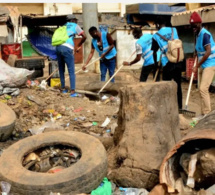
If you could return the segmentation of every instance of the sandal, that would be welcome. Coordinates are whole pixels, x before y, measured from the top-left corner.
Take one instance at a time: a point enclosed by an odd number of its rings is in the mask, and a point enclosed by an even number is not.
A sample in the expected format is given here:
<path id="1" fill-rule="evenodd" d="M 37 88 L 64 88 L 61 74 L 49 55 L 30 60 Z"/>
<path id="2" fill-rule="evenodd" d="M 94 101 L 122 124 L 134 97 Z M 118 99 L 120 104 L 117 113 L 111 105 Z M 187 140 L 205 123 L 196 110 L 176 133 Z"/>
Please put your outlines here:
<path id="1" fill-rule="evenodd" d="M 62 90 L 63 95 L 64 94 L 69 92 L 67 91 L 69 90 L 66 89 Z"/>
<path id="2" fill-rule="evenodd" d="M 75 93 L 71 94 L 70 93 L 70 97 L 81 97 L 81 94 Z"/>

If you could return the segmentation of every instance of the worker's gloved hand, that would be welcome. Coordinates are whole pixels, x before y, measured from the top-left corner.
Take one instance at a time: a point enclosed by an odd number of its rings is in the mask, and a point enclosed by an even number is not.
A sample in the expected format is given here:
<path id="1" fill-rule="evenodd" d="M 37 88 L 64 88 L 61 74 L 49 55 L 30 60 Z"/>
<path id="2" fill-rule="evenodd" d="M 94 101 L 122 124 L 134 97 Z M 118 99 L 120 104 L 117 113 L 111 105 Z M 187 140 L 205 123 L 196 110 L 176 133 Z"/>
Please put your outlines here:
<path id="1" fill-rule="evenodd" d="M 85 63 L 82 67 L 82 70 L 85 71 L 86 69 L 86 65 Z"/>
<path id="2" fill-rule="evenodd" d="M 129 62 L 125 61 L 123 63 L 124 66 L 129 66 L 131 64 Z"/>

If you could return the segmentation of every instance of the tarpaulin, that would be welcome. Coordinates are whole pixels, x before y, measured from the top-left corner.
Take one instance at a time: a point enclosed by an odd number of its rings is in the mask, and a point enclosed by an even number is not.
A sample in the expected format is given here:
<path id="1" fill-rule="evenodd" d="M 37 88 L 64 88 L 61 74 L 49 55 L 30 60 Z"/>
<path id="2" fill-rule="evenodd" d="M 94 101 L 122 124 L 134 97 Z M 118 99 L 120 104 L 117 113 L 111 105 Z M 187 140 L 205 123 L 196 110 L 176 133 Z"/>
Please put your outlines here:
<path id="1" fill-rule="evenodd" d="M 51 41 L 53 33 L 54 33 L 54 29 L 46 28 L 36 28 L 32 30 L 31 30 L 29 34 L 27 36 L 28 40 L 33 48 L 41 55 L 49 57 L 50 60 L 56 60 L 57 58 L 56 51 L 55 47 L 51 45 Z"/>

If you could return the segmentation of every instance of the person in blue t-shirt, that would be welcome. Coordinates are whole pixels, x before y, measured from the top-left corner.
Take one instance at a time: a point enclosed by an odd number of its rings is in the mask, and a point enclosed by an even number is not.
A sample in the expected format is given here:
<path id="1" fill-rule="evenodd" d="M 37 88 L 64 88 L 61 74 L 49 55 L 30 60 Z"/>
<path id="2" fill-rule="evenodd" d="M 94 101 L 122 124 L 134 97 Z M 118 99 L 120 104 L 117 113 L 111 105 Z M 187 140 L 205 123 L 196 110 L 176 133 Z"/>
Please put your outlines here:
<path id="1" fill-rule="evenodd" d="M 85 42 L 86 38 L 86 36 L 84 32 L 77 23 L 77 19 L 73 14 L 69 14 L 67 17 L 67 23 L 65 24 L 67 27 L 67 33 L 69 37 L 69 39 L 64 43 L 58 46 L 56 46 L 56 51 L 59 69 L 62 92 L 63 93 L 67 93 L 68 91 L 65 87 L 65 74 L 64 76 L 65 70 L 65 62 L 67 65 L 68 71 L 70 79 L 70 83 L 71 93 L 70 97 L 77 97 L 78 95 L 79 94 L 75 93 L 76 79 L 75 75 L 74 58 L 74 39 L 75 35 L 83 36 L 80 42 L 78 43 L 78 47 L 76 51 L 80 50 L 81 45 Z"/>
<path id="2" fill-rule="evenodd" d="M 166 20 L 163 16 L 158 16 L 155 22 L 158 32 L 153 35 L 152 47 L 154 59 L 158 58 L 156 53 L 159 48 L 160 48 L 162 53 L 161 62 L 163 70 L 163 72 L 162 76 L 164 81 L 170 81 L 173 79 L 177 84 L 177 96 L 178 106 L 179 110 L 182 109 L 182 97 L 181 78 L 181 69 L 182 65 L 179 61 L 179 63 L 175 63 L 169 62 L 168 58 L 167 58 L 166 54 L 168 47 L 168 42 L 161 38 L 157 33 L 158 33 L 163 36 L 167 39 L 170 40 L 172 36 L 172 30 L 173 32 L 173 39 L 178 39 L 178 34 L 176 28 L 166 27 Z"/>
<path id="3" fill-rule="evenodd" d="M 86 68 L 86 66 L 92 58 L 95 50 L 99 53 L 100 59 L 100 67 L 101 77 L 101 81 L 105 81 L 107 70 L 109 71 L 109 76 L 111 77 L 114 73 L 116 65 L 116 55 L 117 53 L 115 48 L 113 39 L 112 39 L 111 35 L 103 30 L 101 32 L 97 30 L 97 28 L 93 26 L 89 30 L 89 32 L 92 38 L 91 51 L 88 57 L 86 62 L 83 66 L 82 69 L 85 70 Z M 115 81 L 114 78 L 110 81 L 113 82 Z"/>
<path id="4" fill-rule="evenodd" d="M 148 34 L 142 34 L 142 29 L 137 27 L 133 29 L 132 33 L 134 38 L 137 39 L 138 39 L 135 44 L 136 50 L 136 58 L 130 62 L 125 61 L 124 60 L 123 65 L 128 66 L 130 66 L 136 63 L 141 60 L 141 56 L 142 57 L 144 61 L 143 66 L 141 72 L 140 78 L 140 82 L 146 82 L 147 79 L 149 74 L 152 72 L 153 72 L 153 76 L 155 76 L 156 69 L 155 68 L 153 55 L 153 51 L 151 50 L 152 40 L 152 36 L 154 35 Z M 159 79 L 157 76 L 156 81 L 159 81 Z"/>
<path id="5" fill-rule="evenodd" d="M 195 48 L 197 53 L 198 58 L 198 62 L 196 66 L 193 68 L 193 72 L 197 72 L 198 68 L 201 67 L 202 69 L 202 75 L 200 85 L 200 89 L 199 87 L 201 98 L 201 115 L 195 118 L 195 119 L 199 120 L 206 116 L 211 110 L 210 98 L 209 91 L 209 87 L 213 80 L 215 73 L 215 43 L 212 34 L 202 26 L 202 20 L 200 16 L 197 12 L 193 12 L 190 17 L 189 21 L 194 32 L 196 36 L 196 44 Z"/>

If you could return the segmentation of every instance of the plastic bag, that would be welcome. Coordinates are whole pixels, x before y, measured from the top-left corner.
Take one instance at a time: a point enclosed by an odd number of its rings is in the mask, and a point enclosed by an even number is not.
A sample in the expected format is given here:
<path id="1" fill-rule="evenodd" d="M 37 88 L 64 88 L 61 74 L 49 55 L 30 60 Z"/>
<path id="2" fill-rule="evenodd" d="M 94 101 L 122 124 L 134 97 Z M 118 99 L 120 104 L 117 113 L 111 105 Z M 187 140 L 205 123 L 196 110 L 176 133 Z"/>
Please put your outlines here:
<path id="1" fill-rule="evenodd" d="M 18 68 L 12 67 L 10 66 L 1 59 L 0 60 L 0 85 L 3 87 L 18 87 L 24 85 L 27 80 L 27 76 L 28 76 L 34 73 L 34 70 L 31 71 L 23 68 Z"/>
<path id="2" fill-rule="evenodd" d="M 9 195 L 9 193 L 11 188 L 11 184 L 8 183 L 4 181 L 1 181 L 1 187 L 2 195 Z"/>
<path id="3" fill-rule="evenodd" d="M 30 131 L 32 135 L 36 135 L 42 133 L 43 133 L 43 132 L 46 128 L 57 129 L 63 129 L 61 126 L 51 121 L 49 121 L 45 123 L 41 126 L 35 126 L 28 130 Z"/>

